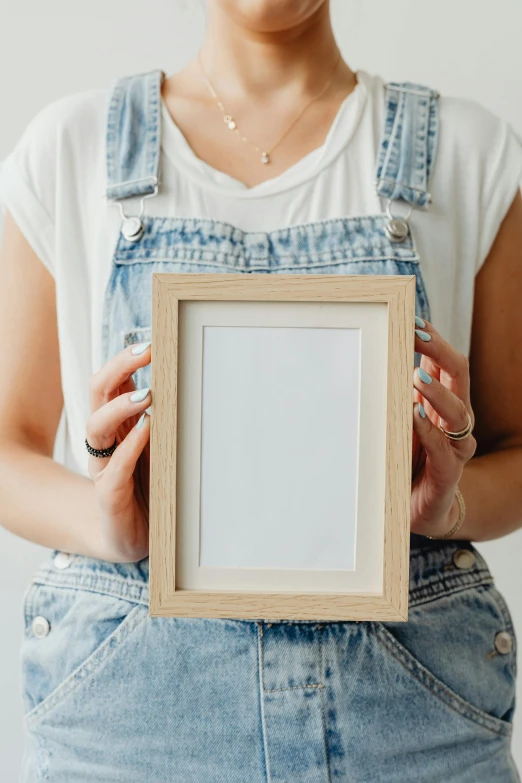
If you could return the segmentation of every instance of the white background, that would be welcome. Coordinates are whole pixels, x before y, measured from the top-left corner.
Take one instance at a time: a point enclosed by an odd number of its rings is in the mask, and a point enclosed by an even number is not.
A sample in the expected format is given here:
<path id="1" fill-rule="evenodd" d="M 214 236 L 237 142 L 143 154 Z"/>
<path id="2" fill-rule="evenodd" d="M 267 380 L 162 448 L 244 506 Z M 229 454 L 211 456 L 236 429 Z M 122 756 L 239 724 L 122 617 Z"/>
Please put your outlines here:
<path id="1" fill-rule="evenodd" d="M 0 60 L 1 88 L 0 159 L 8 153 L 31 117 L 48 102 L 67 93 L 107 85 L 114 77 L 159 67 L 171 74 L 194 55 L 203 35 L 203 2 L 172 0 L 93 0 L 79 4 L 66 0 L 19 0 L 15 3 L 0 0 Z M 440 0 L 436 3 L 425 0 L 333 0 L 334 29 L 346 60 L 352 67 L 377 72 L 390 79 L 408 79 L 430 85 L 445 94 L 463 96 L 476 99 L 513 123 L 514 127 L 522 134 L 522 3 L 518 0 Z M 21 595 L 44 551 L 0 529 L 0 776 L 3 783 L 16 783 L 22 750 L 21 710 L 16 677 L 20 637 L 22 630 Z M 509 604 L 522 638 L 522 530 L 514 535 L 481 547 Z M 513 743 L 518 764 L 522 767 L 522 717 L 518 716 Z"/>

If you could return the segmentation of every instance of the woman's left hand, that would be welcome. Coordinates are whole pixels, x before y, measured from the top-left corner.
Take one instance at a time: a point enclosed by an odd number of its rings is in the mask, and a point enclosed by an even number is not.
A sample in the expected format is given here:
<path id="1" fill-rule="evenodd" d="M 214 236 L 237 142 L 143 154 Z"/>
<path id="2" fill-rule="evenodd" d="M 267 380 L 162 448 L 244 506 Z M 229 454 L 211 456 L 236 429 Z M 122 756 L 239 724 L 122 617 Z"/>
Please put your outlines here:
<path id="1" fill-rule="evenodd" d="M 415 351 L 422 353 L 421 364 L 414 374 L 413 464 L 411 506 L 411 532 L 438 538 L 449 532 L 457 520 L 459 508 L 455 492 L 466 462 L 472 458 L 476 449 L 476 441 L 472 434 L 461 440 L 451 440 L 440 430 L 439 424 L 450 432 L 459 432 L 468 425 L 468 414 L 475 423 L 470 401 L 470 387 L 469 364 L 467 358 L 446 342 L 430 323 L 424 322 L 425 326 L 415 328 Z"/>

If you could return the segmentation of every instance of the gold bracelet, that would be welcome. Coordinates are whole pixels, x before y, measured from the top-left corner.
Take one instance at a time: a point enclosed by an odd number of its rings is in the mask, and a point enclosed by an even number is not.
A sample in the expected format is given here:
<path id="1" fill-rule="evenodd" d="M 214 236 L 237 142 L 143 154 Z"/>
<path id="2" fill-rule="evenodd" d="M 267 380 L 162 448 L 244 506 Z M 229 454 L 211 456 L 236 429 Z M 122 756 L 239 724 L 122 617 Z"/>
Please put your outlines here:
<path id="1" fill-rule="evenodd" d="M 465 518 L 466 511 L 466 507 L 464 499 L 461 492 L 457 486 L 455 493 L 459 506 L 459 515 L 457 520 L 455 524 L 450 531 L 445 534 L 441 536 L 426 536 L 426 538 L 433 540 L 445 540 L 450 538 L 459 530 L 463 523 Z"/>

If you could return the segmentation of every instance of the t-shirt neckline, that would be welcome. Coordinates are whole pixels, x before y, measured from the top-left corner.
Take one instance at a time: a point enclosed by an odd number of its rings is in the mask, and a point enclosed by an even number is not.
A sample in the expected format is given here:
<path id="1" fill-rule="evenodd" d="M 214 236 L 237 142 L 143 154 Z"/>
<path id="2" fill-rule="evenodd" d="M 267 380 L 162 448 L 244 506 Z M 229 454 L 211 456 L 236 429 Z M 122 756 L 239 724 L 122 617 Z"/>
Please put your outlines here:
<path id="1" fill-rule="evenodd" d="M 161 99 L 161 145 L 164 153 L 177 170 L 197 182 L 200 186 L 220 193 L 224 196 L 247 198 L 263 197 L 290 189 L 312 178 L 329 165 L 350 142 L 359 124 L 368 95 L 367 74 L 363 71 L 356 71 L 357 83 L 352 91 L 341 103 L 322 145 L 313 150 L 280 174 L 252 187 L 247 186 L 239 180 L 211 166 L 197 156 L 171 115 L 162 96 Z"/>

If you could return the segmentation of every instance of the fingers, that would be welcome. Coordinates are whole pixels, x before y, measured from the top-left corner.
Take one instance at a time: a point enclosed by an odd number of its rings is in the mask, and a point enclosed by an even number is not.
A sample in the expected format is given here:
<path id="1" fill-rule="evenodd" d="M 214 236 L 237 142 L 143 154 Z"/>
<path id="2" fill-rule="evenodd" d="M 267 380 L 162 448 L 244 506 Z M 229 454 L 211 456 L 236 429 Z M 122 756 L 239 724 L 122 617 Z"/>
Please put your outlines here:
<path id="1" fill-rule="evenodd" d="M 92 413 L 87 422 L 86 429 L 88 442 L 93 448 L 100 449 L 108 448 L 113 443 L 117 429 L 128 419 L 146 409 L 151 404 L 151 395 L 148 387 L 134 392 L 117 396 Z"/>
<path id="2" fill-rule="evenodd" d="M 113 493 L 130 481 L 134 473 L 138 459 L 143 451 L 150 437 L 150 415 L 144 410 L 137 423 L 129 432 L 125 438 L 118 446 L 108 463 L 104 471 L 104 483 L 107 493 Z"/>
<path id="3" fill-rule="evenodd" d="M 469 367 L 468 359 L 449 344 L 433 327 L 430 323 L 425 321 L 425 325 L 421 330 L 418 326 L 415 330 L 415 350 L 423 354 L 421 365 L 435 381 L 437 374 L 441 384 L 463 402 L 467 411 L 473 416 L 470 401 L 470 390 Z M 441 423 L 445 428 L 450 430 L 461 429 L 467 425 L 467 417 L 464 411 L 464 421 L 461 416 L 459 420 L 460 426 L 454 427 L 455 423 L 445 418 L 444 414 L 437 410 L 441 417 Z M 432 371 L 436 366 L 437 372 Z M 432 400 L 428 397 L 431 405 Z"/>
<path id="4" fill-rule="evenodd" d="M 131 376 L 140 368 L 149 364 L 151 360 L 151 342 L 132 344 L 118 353 L 104 365 L 91 377 L 90 388 L 90 398 L 91 410 L 95 411 L 117 395 L 120 387 L 131 382 Z"/>
<path id="5" fill-rule="evenodd" d="M 451 443 L 425 413 L 422 403 L 415 403 L 414 407 L 413 424 L 414 431 L 426 453 L 427 462 L 429 462 L 430 470 L 437 479 L 436 484 L 446 487 L 446 486 L 458 483 L 462 469 L 462 463 L 459 459 L 456 451 L 452 448 Z"/>
<path id="6" fill-rule="evenodd" d="M 414 371 L 414 387 L 430 405 L 434 412 L 442 419 L 448 423 L 447 429 L 451 431 L 459 431 L 465 428 L 468 423 L 468 408 L 464 402 L 438 380 L 430 375 L 422 366 Z"/>
<path id="7" fill-rule="evenodd" d="M 447 468 L 450 472 L 456 462 L 463 464 L 472 458 L 476 450 L 476 441 L 472 434 L 461 440 L 451 440 L 441 431 L 439 426 L 430 419 L 425 410 L 422 401 L 414 403 L 414 430 L 426 452 L 428 458 L 439 475 L 444 475 Z M 434 410 L 438 413 L 438 406 L 442 407 L 446 406 L 450 416 L 456 411 L 463 411 L 460 407 L 463 403 L 439 383 L 439 389 L 435 388 L 430 394 Z M 464 406 L 464 425 L 456 427 L 455 432 L 466 427 L 467 419 Z M 431 385 L 435 385 L 437 381 L 433 380 Z"/>
<path id="8" fill-rule="evenodd" d="M 94 448 L 99 449 L 107 448 L 113 444 L 116 438 L 118 445 L 115 452 L 109 457 L 101 457 L 89 456 L 88 464 L 89 474 L 93 480 L 105 470 L 127 439 L 133 428 L 132 423 L 136 415 L 141 414 L 150 405 L 151 399 L 150 389 L 147 388 L 118 396 L 111 400 L 93 413 L 89 418 L 86 425 L 86 434 L 88 443 Z"/>

